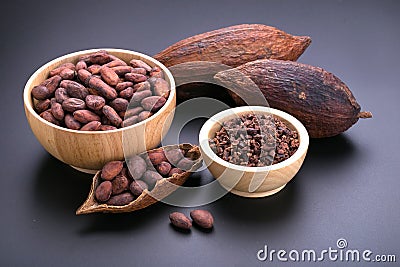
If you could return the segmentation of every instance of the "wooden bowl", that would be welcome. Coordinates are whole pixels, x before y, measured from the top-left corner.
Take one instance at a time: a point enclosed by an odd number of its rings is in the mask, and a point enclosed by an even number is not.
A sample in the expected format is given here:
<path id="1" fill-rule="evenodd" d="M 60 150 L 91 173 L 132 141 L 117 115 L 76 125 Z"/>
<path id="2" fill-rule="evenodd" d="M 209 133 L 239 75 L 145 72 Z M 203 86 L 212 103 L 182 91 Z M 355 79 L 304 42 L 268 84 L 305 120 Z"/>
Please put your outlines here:
<path id="1" fill-rule="evenodd" d="M 34 134 L 43 147 L 52 155 L 61 161 L 81 171 L 93 173 L 102 168 L 105 163 L 114 160 L 124 160 L 124 153 L 135 154 L 154 148 L 159 144 L 167 132 L 173 119 L 176 102 L 176 96 L 175 83 L 172 75 L 166 67 L 155 59 L 140 53 L 127 50 L 117 49 L 93 49 L 76 52 L 62 56 L 51 61 L 42 66 L 30 77 L 25 86 L 23 96 L 25 113 L 30 126 Z M 92 53 L 100 50 L 106 50 L 111 54 L 116 56 L 128 63 L 131 59 L 140 59 L 153 67 L 158 66 L 164 72 L 166 81 L 170 84 L 171 91 L 166 103 L 159 111 L 149 118 L 137 124 L 127 127 L 109 131 L 81 131 L 69 129 L 55 125 L 43 119 L 37 114 L 33 108 L 33 100 L 31 94 L 32 88 L 46 79 L 50 71 L 62 64 L 68 62 L 76 63 L 80 56 Z"/>
<path id="2" fill-rule="evenodd" d="M 272 108 L 257 106 L 244 106 L 236 108 L 227 109 L 211 117 L 202 127 L 199 136 L 200 147 L 203 159 L 209 170 L 212 174 L 223 187 L 234 194 L 246 197 L 265 197 L 276 193 L 283 189 L 288 182 L 292 179 L 299 170 L 303 162 L 306 155 L 309 143 L 309 137 L 305 128 L 302 123 L 292 116 L 282 111 Z M 215 154 L 210 147 L 209 140 L 215 137 L 215 132 L 221 128 L 221 123 L 247 113 L 264 114 L 272 114 L 287 124 L 289 128 L 298 132 L 300 144 L 298 150 L 289 158 L 279 163 L 263 167 L 251 167 L 236 165 L 228 162 L 222 159 Z"/>

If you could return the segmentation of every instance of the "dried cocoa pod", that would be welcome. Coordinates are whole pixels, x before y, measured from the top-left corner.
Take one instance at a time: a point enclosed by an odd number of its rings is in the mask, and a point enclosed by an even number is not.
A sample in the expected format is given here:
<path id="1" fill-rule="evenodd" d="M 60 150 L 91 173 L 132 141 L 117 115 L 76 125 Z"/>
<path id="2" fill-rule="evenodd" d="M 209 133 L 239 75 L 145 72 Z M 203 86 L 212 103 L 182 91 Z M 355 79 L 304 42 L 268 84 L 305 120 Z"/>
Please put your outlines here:
<path id="1" fill-rule="evenodd" d="M 128 178 L 122 175 L 118 175 L 111 181 L 112 185 L 112 195 L 116 195 L 121 193 L 129 188 L 129 183 Z"/>
<path id="2" fill-rule="evenodd" d="M 161 96 L 165 98 L 168 98 L 170 90 L 168 82 L 167 82 L 163 79 L 153 77 L 148 80 L 151 85 L 154 95 L 159 96 Z"/>
<path id="3" fill-rule="evenodd" d="M 110 99 L 115 99 L 118 95 L 115 89 L 110 86 L 103 81 L 99 78 L 94 76 L 89 77 L 88 86 L 96 90 L 99 94 L 107 99 L 112 100 Z M 82 71 L 81 69 L 80 73 Z"/>
<path id="4" fill-rule="evenodd" d="M 109 119 L 111 124 L 117 127 L 121 125 L 122 121 L 122 120 L 119 116 L 117 112 L 111 107 L 107 105 L 105 105 L 102 109 L 105 116 Z"/>
<path id="5" fill-rule="evenodd" d="M 168 175 L 171 169 L 171 164 L 165 161 L 162 162 L 156 166 L 156 170 L 162 175 L 164 176 Z"/>
<path id="6" fill-rule="evenodd" d="M 127 127 L 135 124 L 140 121 L 138 117 L 139 116 L 131 116 L 123 120 L 122 125 L 122 127 Z"/>
<path id="7" fill-rule="evenodd" d="M 156 182 L 164 178 L 157 172 L 149 170 L 146 170 L 141 179 L 148 184 L 151 188 L 155 186 Z"/>
<path id="8" fill-rule="evenodd" d="M 132 97 L 131 99 L 131 103 L 134 104 L 139 104 L 144 98 L 152 96 L 152 92 L 149 90 L 144 90 L 146 91 L 135 92 Z"/>
<path id="9" fill-rule="evenodd" d="M 135 196 L 138 196 L 142 194 L 143 192 L 143 190 L 147 190 L 148 188 L 148 186 L 144 181 L 140 180 L 134 180 L 136 181 L 132 181 L 132 183 L 130 185 L 130 189 L 131 193 Z"/>
<path id="10" fill-rule="evenodd" d="M 75 110 L 85 109 L 86 105 L 84 101 L 82 99 L 76 98 L 68 98 L 62 102 L 62 107 L 65 111 L 72 112 L 77 111 Z"/>
<path id="11" fill-rule="evenodd" d="M 230 66 L 235 67 L 250 61 L 265 58 L 288 60 L 296 60 L 301 55 L 311 42 L 310 37 L 304 36 L 294 36 L 273 27 L 259 24 L 242 24 L 220 29 L 196 35 L 180 41 L 167 48 L 153 57 L 168 67 L 185 62 L 200 61 L 208 61 L 221 63 Z"/>
<path id="12" fill-rule="evenodd" d="M 61 104 L 64 103 L 62 102 L 69 98 L 69 96 L 66 89 L 64 88 L 60 87 L 56 89 L 55 94 L 56 101 Z"/>
<path id="13" fill-rule="evenodd" d="M 60 125 L 59 121 L 56 119 L 55 119 L 50 110 L 47 110 L 43 112 L 40 114 L 40 118 L 41 117 L 47 121 L 56 125 Z"/>
<path id="14" fill-rule="evenodd" d="M 70 80 L 64 80 L 60 82 L 60 87 L 65 88 L 69 96 L 74 98 L 85 99 L 86 97 L 89 93 L 88 89 L 81 84 L 77 82 Z"/>
<path id="15" fill-rule="evenodd" d="M 143 82 L 147 80 L 147 77 L 146 76 L 142 74 L 132 73 L 126 73 L 125 76 L 124 76 L 127 81 L 132 81 L 130 82 L 138 83 Z"/>
<path id="16" fill-rule="evenodd" d="M 310 137 L 316 138 L 329 137 L 339 134 L 345 131 L 358 121 L 359 118 L 369 118 L 373 115 L 369 112 L 364 112 L 360 111 L 360 107 L 349 88 L 337 77 L 321 68 L 295 62 L 276 60 L 257 60 L 240 66 L 235 69 L 221 72 L 215 76 L 215 79 L 228 86 L 233 86 L 230 81 L 234 80 L 238 84 L 237 70 L 249 77 L 259 88 L 269 103 L 270 107 L 277 108 L 287 112 L 301 121 L 307 129 Z M 243 86 L 244 94 L 252 94 L 250 87 Z M 238 105 L 243 104 L 240 98 L 233 94 L 232 95 Z"/>
<path id="17" fill-rule="evenodd" d="M 118 84 L 119 80 L 119 78 L 116 72 L 110 68 L 103 66 L 102 68 L 101 66 L 100 73 L 102 78 L 107 84 L 111 86 L 115 86 Z"/>
<path id="18" fill-rule="evenodd" d="M 129 62 L 132 67 L 137 68 L 142 68 L 146 70 L 148 72 L 150 72 L 152 69 L 148 64 L 141 60 L 135 59 L 133 59 Z"/>
<path id="19" fill-rule="evenodd" d="M 41 100 L 36 103 L 35 105 L 35 109 L 38 114 L 39 114 L 50 108 L 50 99 L 44 99 L 46 100 Z"/>
<path id="20" fill-rule="evenodd" d="M 92 53 L 88 55 L 81 56 L 79 59 L 79 61 L 83 61 L 87 64 L 95 64 L 102 65 L 107 63 L 113 60 L 113 56 L 109 55 L 107 51 L 101 50 L 94 53 Z"/>
<path id="21" fill-rule="evenodd" d="M 121 91 L 120 90 L 119 96 L 122 98 L 126 98 L 124 99 L 130 100 L 132 97 L 135 91 L 134 90 L 132 87 L 129 87 L 125 89 Z"/>
<path id="22" fill-rule="evenodd" d="M 130 172 L 131 176 L 134 180 L 140 179 L 144 173 L 146 171 L 147 167 L 145 160 L 142 157 L 138 156 L 133 156 L 128 159 L 127 164 L 129 167 Z"/>
<path id="23" fill-rule="evenodd" d="M 178 212 L 174 212 L 169 215 L 169 216 L 171 224 L 180 229 L 188 230 L 192 227 L 192 223 L 188 217 L 182 213 Z"/>
<path id="24" fill-rule="evenodd" d="M 128 192 L 113 196 L 107 201 L 107 205 L 118 206 L 123 206 L 128 204 L 134 200 L 134 196 L 129 192 Z"/>
<path id="25" fill-rule="evenodd" d="M 123 77 L 124 77 L 126 73 L 130 73 L 132 71 L 132 67 L 128 66 L 116 66 L 111 68 L 118 76 Z"/>
<path id="26" fill-rule="evenodd" d="M 99 184 L 99 185 L 96 189 L 95 194 L 95 198 L 100 202 L 105 202 L 109 200 L 111 196 L 113 188 L 112 185 L 113 184 L 109 181 L 103 181 L 103 182 Z"/>
<path id="27" fill-rule="evenodd" d="M 78 110 L 72 113 L 75 120 L 80 121 L 78 122 L 85 124 L 94 121 L 101 121 L 101 118 L 96 114 L 89 110 Z"/>
<path id="28" fill-rule="evenodd" d="M 99 129 L 101 125 L 102 124 L 98 121 L 92 121 L 82 126 L 80 130 L 83 131 L 95 131 L 99 130 Z"/>
<path id="29" fill-rule="evenodd" d="M 119 129 L 117 127 L 110 125 L 104 125 L 102 124 L 99 129 L 99 130 L 103 131 L 107 131 Z"/>
<path id="30" fill-rule="evenodd" d="M 198 209 L 190 212 L 190 216 L 195 223 L 199 226 L 203 228 L 208 229 L 212 228 L 214 223 L 214 219 L 210 212 L 206 210 L 202 210 Z"/>
<path id="31" fill-rule="evenodd" d="M 131 82 L 122 82 L 118 83 L 115 87 L 115 89 L 119 92 L 120 92 L 126 89 L 127 88 L 132 87 L 133 85 L 133 83 Z"/>
<path id="32" fill-rule="evenodd" d="M 151 90 L 151 86 L 149 82 L 147 81 L 143 81 L 145 82 L 141 82 L 134 85 L 133 88 L 135 92 L 138 92 L 147 90 Z"/>
<path id="33" fill-rule="evenodd" d="M 94 95 L 87 95 L 85 99 L 86 106 L 91 109 L 97 111 L 97 110 L 101 110 L 104 106 L 106 102 L 104 98 L 100 96 Z"/>
<path id="34" fill-rule="evenodd" d="M 117 98 L 115 99 L 108 104 L 114 109 L 114 110 L 118 112 L 126 110 L 129 104 L 128 100 L 127 100 L 123 98 Z"/>
<path id="35" fill-rule="evenodd" d="M 81 123 L 74 119 L 74 117 L 70 114 L 66 114 L 64 120 L 64 122 L 67 128 L 75 130 L 79 130 L 81 127 Z"/>
<path id="36" fill-rule="evenodd" d="M 141 112 L 140 112 L 138 116 L 138 120 L 141 121 L 145 120 L 153 115 L 153 113 L 149 111 L 143 111 Z"/>
<path id="37" fill-rule="evenodd" d="M 51 95 L 51 94 L 47 87 L 42 85 L 38 85 L 34 87 L 33 87 L 31 92 L 33 97 L 38 100 L 44 100 L 50 97 Z"/>
<path id="38" fill-rule="evenodd" d="M 163 107 L 166 102 L 166 100 L 164 97 L 158 96 L 152 96 L 144 98 L 141 102 L 141 105 L 145 110 L 154 112 L 158 111 L 161 107 Z"/>
<path id="39" fill-rule="evenodd" d="M 54 97 L 54 101 L 51 101 L 51 112 L 54 118 L 55 118 L 60 121 L 62 121 L 64 118 L 64 111 L 61 104 L 57 102 L 55 98 Z"/>
<path id="40" fill-rule="evenodd" d="M 111 161 L 104 165 L 101 171 L 101 178 L 105 180 L 111 180 L 118 175 L 121 171 L 123 167 L 123 162 L 121 161 Z"/>

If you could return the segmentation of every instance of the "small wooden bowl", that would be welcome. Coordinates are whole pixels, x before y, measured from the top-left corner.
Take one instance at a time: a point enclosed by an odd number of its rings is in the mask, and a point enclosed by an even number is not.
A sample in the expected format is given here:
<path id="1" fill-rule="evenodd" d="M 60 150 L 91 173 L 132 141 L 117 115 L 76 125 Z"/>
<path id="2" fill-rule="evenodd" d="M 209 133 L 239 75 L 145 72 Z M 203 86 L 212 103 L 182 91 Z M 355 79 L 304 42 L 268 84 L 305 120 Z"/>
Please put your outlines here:
<path id="1" fill-rule="evenodd" d="M 292 116 L 282 111 L 272 108 L 257 106 L 243 106 L 237 108 L 227 109 L 211 117 L 202 127 L 199 136 L 200 147 L 203 159 L 209 170 L 212 174 L 223 187 L 234 194 L 246 197 L 265 197 L 276 193 L 283 189 L 288 182 L 293 178 L 300 168 L 306 155 L 309 143 L 309 137 L 305 128 L 302 123 Z M 221 127 L 221 123 L 247 113 L 264 114 L 272 114 L 287 124 L 289 128 L 298 132 L 300 143 L 298 150 L 288 159 L 277 164 L 263 167 L 251 167 L 236 165 L 223 160 L 214 153 L 209 145 L 209 139 L 215 138 L 215 134 Z"/>
<path id="2" fill-rule="evenodd" d="M 30 77 L 25 86 L 23 96 L 25 113 L 30 126 L 34 134 L 43 147 L 52 155 L 61 161 L 81 171 L 89 173 L 94 173 L 101 168 L 107 162 L 114 160 L 124 160 L 124 153 L 135 154 L 154 148 L 159 144 L 167 132 L 170 126 L 174 116 L 174 111 L 176 104 L 176 96 L 175 83 L 172 75 L 166 67 L 155 59 L 140 53 L 127 50 L 117 49 L 102 49 L 95 49 L 76 52 L 62 56 L 51 61 L 42 66 Z M 115 130 L 107 131 L 81 131 L 69 129 L 55 125 L 43 119 L 37 114 L 33 108 L 33 100 L 31 94 L 32 88 L 46 79 L 50 71 L 62 64 L 68 62 L 76 63 L 80 56 L 92 53 L 100 50 L 105 50 L 128 63 L 133 59 L 140 59 L 153 67 L 158 66 L 164 72 L 166 81 L 170 84 L 170 94 L 164 106 L 156 113 L 146 120 L 131 126 Z"/>

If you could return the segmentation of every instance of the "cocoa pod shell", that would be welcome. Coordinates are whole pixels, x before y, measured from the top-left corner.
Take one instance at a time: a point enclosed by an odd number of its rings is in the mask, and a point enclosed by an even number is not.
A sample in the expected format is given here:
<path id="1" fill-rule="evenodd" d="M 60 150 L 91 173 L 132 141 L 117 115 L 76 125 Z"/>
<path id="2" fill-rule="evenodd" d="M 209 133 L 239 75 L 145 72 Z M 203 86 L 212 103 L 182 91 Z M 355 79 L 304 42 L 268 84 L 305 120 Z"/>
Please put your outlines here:
<path id="1" fill-rule="evenodd" d="M 183 184 L 194 170 L 201 166 L 200 149 L 196 146 L 189 144 L 181 144 L 179 145 L 167 146 L 147 151 L 140 155 L 154 151 L 158 152 L 163 150 L 166 151 L 173 149 L 180 148 L 186 151 L 192 150 L 193 151 L 197 151 L 198 158 L 197 159 L 197 164 L 190 171 L 179 173 L 180 174 L 175 173 L 170 177 L 159 180 L 150 193 L 148 189 L 144 189 L 140 195 L 127 204 L 119 206 L 105 203 L 99 203 L 95 197 L 95 190 L 102 181 L 101 177 L 101 172 L 97 172 L 93 179 L 90 191 L 88 197 L 81 207 L 77 208 L 76 215 L 99 212 L 116 213 L 131 212 L 145 208 L 155 203 L 160 199 L 163 199 L 177 189 L 177 185 L 179 186 Z M 116 196 L 123 195 L 121 194 Z"/>
<path id="2" fill-rule="evenodd" d="M 272 108 L 276 108 L 289 113 L 301 121 L 305 126 L 311 138 L 319 138 L 335 136 L 345 131 L 358 121 L 359 118 L 368 118 L 373 116 L 370 112 L 360 112 L 360 106 L 347 85 L 334 75 L 321 68 L 290 61 L 274 60 L 269 60 L 265 59 L 251 62 L 242 65 L 234 69 L 221 72 L 216 74 L 215 79 L 228 87 L 233 86 L 240 86 L 240 78 L 237 78 L 237 71 L 249 77 L 259 88 Z M 243 102 L 235 93 L 230 93 L 238 105 L 243 105 Z M 241 88 L 248 91 L 242 92 L 245 94 L 255 94 L 251 91 L 254 87 L 248 87 L 244 85 Z M 236 85 L 231 84 L 233 80 Z"/>
<path id="3" fill-rule="evenodd" d="M 306 36 L 294 36 L 276 28 L 269 26 L 257 24 L 242 24 L 216 30 L 196 35 L 177 42 L 154 56 L 153 57 L 168 67 L 185 62 L 200 61 L 208 61 L 221 63 L 230 66 L 235 67 L 250 61 L 265 58 L 288 60 L 296 60 L 301 55 L 311 42 L 311 38 Z"/>

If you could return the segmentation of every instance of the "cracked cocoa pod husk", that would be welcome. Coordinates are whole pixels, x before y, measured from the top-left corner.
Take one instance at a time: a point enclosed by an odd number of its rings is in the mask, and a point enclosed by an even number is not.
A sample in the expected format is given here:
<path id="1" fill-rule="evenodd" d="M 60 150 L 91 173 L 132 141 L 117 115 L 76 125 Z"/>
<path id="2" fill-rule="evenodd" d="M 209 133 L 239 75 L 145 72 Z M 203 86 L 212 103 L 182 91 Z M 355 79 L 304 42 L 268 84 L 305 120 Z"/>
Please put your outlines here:
<path id="1" fill-rule="evenodd" d="M 112 213 L 118 213 L 129 212 L 145 208 L 155 203 L 169 195 L 187 180 L 191 173 L 201 166 L 200 150 L 198 146 L 187 144 L 166 146 L 147 151 L 136 156 L 133 156 L 132 167 L 140 167 L 142 171 L 135 173 L 135 178 L 127 174 L 126 166 L 121 168 L 121 164 L 126 164 L 116 162 L 106 165 L 106 172 L 102 171 L 97 172 L 93 179 L 90 191 L 87 199 L 76 212 L 77 215 L 99 212 Z M 158 167 L 155 165 L 148 166 L 146 163 L 147 154 L 156 155 L 178 149 L 183 151 L 184 156 L 188 155 L 192 160 L 192 168 L 186 171 L 179 170 L 172 163 L 168 163 L 174 166 L 168 174 L 161 176 L 162 178 L 156 181 L 154 186 L 147 184 L 143 177 L 145 172 L 144 169 L 155 171 Z M 125 179 L 120 177 L 127 177 L 130 183 L 128 186 Z M 165 165 L 166 161 L 162 161 L 160 164 Z M 141 161 L 138 157 L 146 158 Z M 102 172 L 105 176 L 106 179 L 102 178 Z M 118 182 L 113 180 L 118 178 Z M 110 188 L 110 184 L 115 187 Z M 110 183 L 103 184 L 107 181 Z"/>

